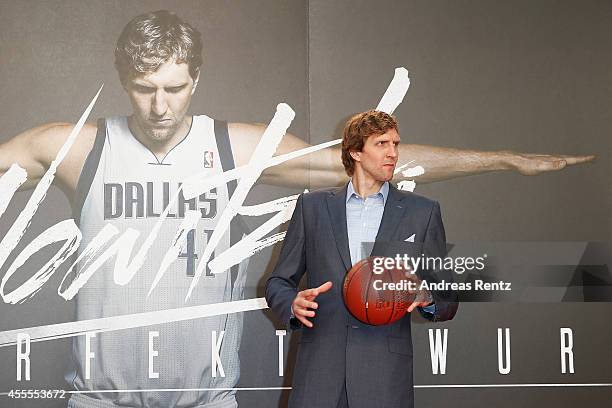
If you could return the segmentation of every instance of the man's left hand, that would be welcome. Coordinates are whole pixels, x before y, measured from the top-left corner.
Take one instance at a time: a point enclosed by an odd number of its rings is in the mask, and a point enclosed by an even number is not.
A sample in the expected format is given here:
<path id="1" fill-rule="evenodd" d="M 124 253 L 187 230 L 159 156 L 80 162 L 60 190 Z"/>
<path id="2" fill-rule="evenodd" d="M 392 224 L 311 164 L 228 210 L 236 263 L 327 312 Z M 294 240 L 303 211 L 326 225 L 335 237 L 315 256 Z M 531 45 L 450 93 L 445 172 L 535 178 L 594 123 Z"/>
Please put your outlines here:
<path id="1" fill-rule="evenodd" d="M 420 307 L 425 307 L 429 306 L 433 304 L 433 302 L 429 301 L 422 301 L 420 302 L 414 302 L 408 307 L 407 312 L 408 313 L 412 312 L 415 308 Z"/>

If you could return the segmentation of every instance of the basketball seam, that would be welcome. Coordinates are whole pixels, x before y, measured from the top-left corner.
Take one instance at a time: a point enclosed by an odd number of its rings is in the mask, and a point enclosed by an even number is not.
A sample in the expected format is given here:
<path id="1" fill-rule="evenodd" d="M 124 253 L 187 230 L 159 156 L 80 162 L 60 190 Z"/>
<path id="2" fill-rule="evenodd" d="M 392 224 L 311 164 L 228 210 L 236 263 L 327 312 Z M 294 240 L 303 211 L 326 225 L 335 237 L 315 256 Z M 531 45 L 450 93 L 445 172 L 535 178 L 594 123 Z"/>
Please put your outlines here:
<path id="1" fill-rule="evenodd" d="M 366 305 L 370 306 L 369 305 L 369 292 L 371 284 L 372 277 L 373 277 L 371 273 L 369 276 L 369 278 L 366 287 L 365 299 Z M 372 324 L 370 321 L 368 311 L 369 307 L 366 307 L 365 310 L 366 319 L 368 324 Z M 370 265 L 369 264 L 369 259 L 368 261 L 366 264 Z"/>
<path id="2" fill-rule="evenodd" d="M 349 292 L 350 294 L 350 286 L 351 282 L 357 273 L 358 272 L 351 274 L 353 275 L 349 275 L 350 271 L 350 269 L 345 275 L 343 291 L 344 291 L 344 295 L 343 298 L 345 306 L 351 315 L 352 315 L 356 318 L 357 318 L 353 313 L 347 302 L 346 297 L 347 299 Z"/>
<path id="3" fill-rule="evenodd" d="M 396 295 L 394 292 L 393 297 L 393 303 L 392 301 L 393 307 L 386 323 L 384 324 L 389 324 L 394 315 L 395 308 L 396 304 Z M 395 283 L 394 277 L 393 276 L 389 270 L 385 271 L 388 272 L 390 276 L 390 280 Z"/>

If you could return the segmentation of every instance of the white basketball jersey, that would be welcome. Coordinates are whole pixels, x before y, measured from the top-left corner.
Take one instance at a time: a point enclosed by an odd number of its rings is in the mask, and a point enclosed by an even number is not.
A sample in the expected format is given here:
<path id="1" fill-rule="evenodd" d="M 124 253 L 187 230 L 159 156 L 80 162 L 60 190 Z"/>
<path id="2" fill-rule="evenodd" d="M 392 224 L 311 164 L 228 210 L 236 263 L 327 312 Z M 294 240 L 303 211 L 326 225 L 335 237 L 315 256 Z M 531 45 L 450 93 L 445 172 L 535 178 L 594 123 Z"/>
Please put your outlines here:
<path id="1" fill-rule="evenodd" d="M 231 314 L 95 334 L 91 341 L 90 379 L 86 379 L 86 336 L 76 336 L 73 347 L 73 357 L 76 369 L 67 379 L 76 390 L 91 390 L 92 393 L 73 395 L 69 406 L 80 407 L 235 407 L 235 392 L 214 390 L 170 392 L 158 391 L 100 393 L 95 390 L 208 389 L 235 387 L 239 377 L 238 351 L 242 327 L 242 314 Z M 122 233 L 130 228 L 140 232 L 129 259 L 138 252 L 183 180 L 202 172 L 212 175 L 223 172 L 220 156 L 232 157 L 228 141 L 224 146 L 225 152 L 220 152 L 215 135 L 215 121 L 207 116 L 194 116 L 191 128 L 186 137 L 160 160 L 133 136 L 124 117 L 115 117 L 105 120 L 105 134 L 99 135 L 81 176 L 85 180 L 89 171 L 93 179 L 87 191 L 87 181 L 78 183 L 83 195 L 79 221 L 84 238 L 79 248 L 84 249 L 106 224 L 113 224 Z M 229 271 L 212 275 L 208 269 L 200 278 L 189 299 L 185 299 L 207 242 L 229 200 L 227 185 L 222 185 L 191 200 L 186 200 L 181 193 L 177 201 L 170 204 L 170 211 L 146 257 L 145 263 L 124 286 L 115 283 L 114 270 L 116 256 L 112 256 L 89 280 L 77 295 L 77 320 L 84 320 L 231 301 L 242 298 L 246 265 L 242 264 L 237 273 Z M 188 234 L 178 258 L 170 266 L 152 292 L 148 294 L 161 263 L 171 246 L 187 209 L 199 212 L 198 226 Z M 220 356 L 224 377 L 217 369 L 214 378 L 211 370 L 213 332 L 219 337 L 224 331 Z M 230 247 L 230 235 L 228 230 L 214 252 L 218 254 Z M 152 370 L 149 362 L 151 345 L 158 355 L 153 357 Z M 159 378 L 149 378 L 150 368 Z"/>

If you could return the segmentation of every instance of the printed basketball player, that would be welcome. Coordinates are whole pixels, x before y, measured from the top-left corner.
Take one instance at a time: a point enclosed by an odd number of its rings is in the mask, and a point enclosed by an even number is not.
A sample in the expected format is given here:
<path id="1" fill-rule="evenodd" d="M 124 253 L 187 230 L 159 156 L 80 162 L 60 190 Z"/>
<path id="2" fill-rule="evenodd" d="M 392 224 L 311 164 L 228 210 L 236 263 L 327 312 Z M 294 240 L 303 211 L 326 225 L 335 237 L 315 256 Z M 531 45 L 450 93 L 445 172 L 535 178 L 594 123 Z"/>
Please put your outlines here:
<path id="1" fill-rule="evenodd" d="M 85 125 L 67 156 L 58 169 L 55 180 L 71 201 L 83 236 L 80 248 L 84 248 L 105 224 L 111 223 L 122 232 L 132 228 L 140 232 L 140 241 L 147 235 L 181 181 L 196 173 L 206 171 L 213 175 L 247 163 L 265 128 L 261 125 L 218 122 L 205 115 L 191 116 L 188 112 L 192 96 L 197 88 L 202 62 L 202 45 L 199 32 L 171 12 L 158 11 L 137 16 L 125 27 L 117 42 L 115 61 L 121 83 L 131 102 L 134 111 L 128 117 L 112 117 Z M 116 332 L 98 334 L 88 340 L 94 357 L 88 374 L 85 364 L 86 339 L 79 336 L 74 342 L 73 355 L 76 370 L 66 377 L 73 388 L 94 392 L 75 395 L 69 400 L 69 407 L 236 407 L 235 388 L 239 375 L 238 351 L 242 328 L 241 313 Z M 244 263 L 235 271 L 203 277 L 186 304 L 185 299 L 197 261 L 232 191 L 231 183 L 189 200 L 181 196 L 170 212 L 143 268 L 128 284 L 121 286 L 114 282 L 112 260 L 105 263 L 81 290 L 76 299 L 78 320 L 89 319 L 241 299 L 245 274 Z M 590 161 L 595 157 L 470 151 L 419 145 L 403 145 L 401 155 L 423 166 L 426 173 L 416 178 L 416 182 L 429 182 L 492 171 L 511 170 L 526 175 L 534 175 Z M 33 188 L 51 164 L 74 125 L 64 123 L 50 123 L 23 132 L 0 146 L 0 176 L 15 162 L 27 170 L 28 177 L 25 188 Z M 327 149 L 266 169 L 260 181 L 264 183 L 302 187 L 340 185 L 345 181 L 344 169 L 339 162 L 339 149 Z M 180 257 L 170 267 L 151 296 L 146 296 L 153 276 L 169 246 L 186 210 L 197 210 L 201 216 L 196 229 L 190 232 Z M 219 389 L 212 391 L 98 393 L 93 390 L 160 389 Z M 277 155 L 309 146 L 296 137 L 286 134 Z M 153 367 L 148 365 L 148 350 L 151 340 L 160 351 Z M 211 347 L 218 347 L 223 367 L 212 370 Z M 218 248 L 221 252 L 231 244 L 227 233 Z"/>

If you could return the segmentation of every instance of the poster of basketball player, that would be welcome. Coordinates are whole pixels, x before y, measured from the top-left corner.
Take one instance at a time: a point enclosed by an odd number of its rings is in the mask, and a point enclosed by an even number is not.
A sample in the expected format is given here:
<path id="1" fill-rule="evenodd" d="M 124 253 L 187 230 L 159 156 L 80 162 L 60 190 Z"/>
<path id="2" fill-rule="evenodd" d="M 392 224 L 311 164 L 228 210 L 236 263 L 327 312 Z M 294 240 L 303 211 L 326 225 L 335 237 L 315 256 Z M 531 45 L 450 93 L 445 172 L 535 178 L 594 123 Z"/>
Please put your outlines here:
<path id="1" fill-rule="evenodd" d="M 338 144 L 346 118 L 369 109 L 390 110 L 398 121 L 401 140 L 393 185 L 439 201 L 452 257 L 487 256 L 487 275 L 456 274 L 458 283 L 502 276 L 514 285 L 511 294 L 467 291 L 454 320 L 435 325 L 415 315 L 412 319 L 415 406 L 518 406 L 604 404 L 612 393 L 609 367 L 612 330 L 603 322 L 610 311 L 610 141 L 610 5 L 596 1 L 443 2 L 289 1 L 0 1 L 1 132 L 0 137 L 0 357 L 5 369 L 0 374 L 0 406 L 39 407 L 285 407 L 288 403 L 300 333 L 288 330 L 266 306 L 263 289 L 278 257 L 284 233 L 300 192 L 347 184 Z"/>

